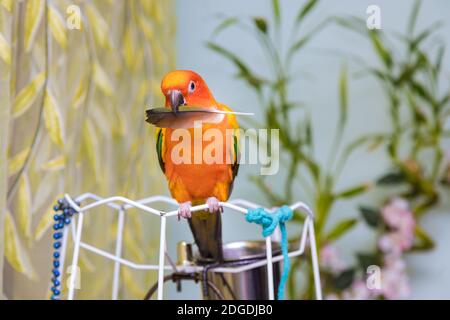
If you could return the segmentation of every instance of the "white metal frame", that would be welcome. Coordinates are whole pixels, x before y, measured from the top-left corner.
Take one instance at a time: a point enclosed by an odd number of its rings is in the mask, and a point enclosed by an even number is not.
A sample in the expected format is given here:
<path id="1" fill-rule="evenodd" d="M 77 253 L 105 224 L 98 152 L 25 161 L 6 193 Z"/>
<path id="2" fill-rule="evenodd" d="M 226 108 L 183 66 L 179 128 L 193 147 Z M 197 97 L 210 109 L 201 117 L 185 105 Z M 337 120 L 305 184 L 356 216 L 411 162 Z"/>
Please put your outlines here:
<path id="1" fill-rule="evenodd" d="M 71 234 L 74 241 L 71 268 L 71 274 L 67 298 L 72 301 L 75 296 L 75 282 L 80 248 L 84 249 L 114 261 L 114 269 L 111 299 L 116 300 L 118 295 L 121 265 L 140 270 L 153 270 L 158 271 L 158 287 L 157 300 L 163 300 L 164 271 L 174 269 L 171 265 L 165 265 L 166 247 L 166 222 L 168 217 L 177 217 L 178 209 L 166 212 L 155 209 L 147 205 L 158 202 L 178 207 L 178 203 L 173 199 L 165 196 L 155 196 L 135 201 L 119 196 L 103 198 L 91 193 L 86 193 L 73 199 L 66 193 L 65 198 L 70 205 L 78 211 L 77 218 L 71 225 Z M 160 217 L 160 239 L 158 264 L 139 264 L 122 258 L 122 239 L 124 227 L 124 219 L 126 211 L 131 208 L 137 208 L 144 212 Z M 107 206 L 118 211 L 118 221 L 115 252 L 113 254 L 82 241 L 83 223 L 84 216 L 88 210 L 103 205 Z M 301 237 L 299 248 L 288 253 L 290 258 L 303 255 L 308 237 L 309 239 L 315 287 L 316 299 L 321 300 L 322 296 L 314 227 L 314 218 L 312 210 L 305 204 L 300 201 L 290 206 L 293 210 L 298 209 L 307 215 L 301 230 Z M 266 242 L 266 258 L 250 264 L 238 267 L 221 267 L 212 269 L 211 272 L 218 272 L 237 273 L 267 265 L 269 299 L 274 300 L 273 263 L 283 260 L 283 254 L 272 256 L 272 240 L 270 236 L 265 238 Z M 219 203 L 222 207 L 230 209 L 235 212 L 246 214 L 248 209 L 260 207 L 256 204 L 242 199 L 237 199 Z M 61 261 L 59 269 L 62 281 L 69 232 L 69 228 L 65 228 L 63 235 L 61 257 Z M 191 207 L 192 212 L 207 209 L 207 204 Z M 84 200 L 92 200 L 94 201 L 80 208 L 75 202 Z M 188 272 L 204 270 L 202 266 L 190 266 Z M 177 271 L 181 272 L 186 271 L 183 267 L 177 266 Z"/>

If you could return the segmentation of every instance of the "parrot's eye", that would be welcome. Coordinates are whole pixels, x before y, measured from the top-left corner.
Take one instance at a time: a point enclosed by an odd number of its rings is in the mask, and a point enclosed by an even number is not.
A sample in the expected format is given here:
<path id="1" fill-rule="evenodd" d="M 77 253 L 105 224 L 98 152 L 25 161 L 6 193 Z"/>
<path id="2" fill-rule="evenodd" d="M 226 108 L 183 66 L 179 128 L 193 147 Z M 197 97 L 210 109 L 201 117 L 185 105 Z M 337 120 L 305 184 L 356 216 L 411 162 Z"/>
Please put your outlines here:
<path id="1" fill-rule="evenodd" d="M 194 81 L 190 81 L 188 89 L 189 93 L 193 93 L 196 87 L 195 83 Z"/>

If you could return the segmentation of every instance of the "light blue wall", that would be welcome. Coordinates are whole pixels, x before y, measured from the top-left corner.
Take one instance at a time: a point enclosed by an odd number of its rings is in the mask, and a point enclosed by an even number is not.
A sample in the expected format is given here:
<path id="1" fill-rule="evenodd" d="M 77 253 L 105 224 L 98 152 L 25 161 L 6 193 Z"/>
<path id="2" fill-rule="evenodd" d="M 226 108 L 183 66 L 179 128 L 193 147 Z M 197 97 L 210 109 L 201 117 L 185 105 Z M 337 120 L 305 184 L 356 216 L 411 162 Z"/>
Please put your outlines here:
<path id="1" fill-rule="evenodd" d="M 218 14 L 229 16 L 270 16 L 270 1 L 260 0 L 223 0 L 219 1 L 197 0 L 177 0 L 177 67 L 181 69 L 192 69 L 201 74 L 207 81 L 217 100 L 226 103 L 236 110 L 256 112 L 257 116 L 260 110 L 250 89 L 233 77 L 235 70 L 231 64 L 205 47 L 204 43 L 211 38 L 212 32 L 219 22 Z M 342 63 L 347 62 L 352 72 L 359 70 L 354 60 L 348 53 L 362 57 L 373 64 L 378 63 L 367 41 L 359 36 L 333 25 L 321 33 L 298 58 L 295 66 L 301 73 L 301 80 L 294 84 L 293 91 L 296 98 L 306 103 L 312 112 L 318 159 L 325 159 L 333 136 L 337 115 L 337 80 Z M 423 218 L 423 225 L 437 241 L 437 250 L 424 254 L 412 254 L 408 256 L 409 273 L 412 279 L 413 298 L 450 298 L 450 253 L 447 246 L 450 241 L 450 213 L 438 211 Z M 383 130 L 387 125 L 386 103 L 376 82 L 368 78 L 352 78 L 350 84 L 350 122 L 346 138 L 347 142 L 362 133 Z M 382 1 L 352 0 L 338 1 L 324 0 L 304 25 L 305 29 L 330 16 L 352 14 L 365 19 L 367 5 L 374 4 L 381 6 L 382 29 L 404 31 L 413 0 Z M 251 61 L 251 67 L 263 74 L 267 72 L 267 64 L 256 45 L 249 37 L 236 29 L 230 29 L 213 40 L 235 52 L 245 61 Z M 340 185 L 344 187 L 363 181 L 371 179 L 386 168 L 387 162 L 381 155 L 361 153 L 355 156 L 348 165 Z M 369 248 L 374 245 L 372 232 L 362 224 L 337 243 L 347 261 L 351 262 L 354 250 Z M 226 241 L 259 237 L 259 230 L 246 224 L 242 217 L 225 214 L 224 237 Z M 445 0 L 424 1 L 418 23 L 419 28 L 424 27 L 436 20 L 448 20 L 450 13 L 450 2 Z M 248 174 L 256 172 L 257 168 L 247 166 L 241 170 L 232 197 L 242 197 L 256 202 L 265 203 L 255 186 L 247 181 Z M 355 204 L 371 201 L 368 197 L 358 199 L 352 203 L 338 203 L 332 213 L 332 221 L 356 215 Z M 174 254 L 175 244 L 178 240 L 191 238 L 186 222 L 170 222 L 171 234 L 169 248 Z M 305 1 L 281 0 L 284 21 L 292 21 L 300 4 Z M 199 291 L 195 285 L 186 285 L 181 295 L 175 295 L 172 284 L 170 294 L 172 298 L 199 298 Z M 271 182 L 274 189 L 281 187 L 282 167 L 280 175 L 272 177 Z M 447 25 L 442 31 L 442 37 L 448 41 L 450 29 Z M 447 51 L 445 67 L 449 70 L 450 57 Z M 298 199 L 309 201 L 299 193 Z M 370 197 L 382 199 L 382 194 Z"/>

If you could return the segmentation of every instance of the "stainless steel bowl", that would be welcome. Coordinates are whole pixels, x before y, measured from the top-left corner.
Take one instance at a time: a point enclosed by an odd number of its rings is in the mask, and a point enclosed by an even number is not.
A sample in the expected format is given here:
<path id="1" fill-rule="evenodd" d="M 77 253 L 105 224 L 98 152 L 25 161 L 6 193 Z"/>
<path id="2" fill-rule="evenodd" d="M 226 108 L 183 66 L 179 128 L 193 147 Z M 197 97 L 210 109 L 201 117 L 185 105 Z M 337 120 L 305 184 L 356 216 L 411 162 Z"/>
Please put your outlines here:
<path id="1" fill-rule="evenodd" d="M 267 268 L 265 264 L 264 266 L 243 272 L 237 273 L 222 273 L 209 271 L 208 276 L 208 280 L 212 282 L 221 292 L 226 299 L 259 300 L 265 300 L 269 299 L 267 277 Z M 264 259 L 266 254 L 266 248 L 265 241 L 242 241 L 225 244 L 223 247 L 224 262 L 243 262 L 250 259 Z M 280 277 L 280 263 L 278 262 L 273 264 L 274 293 L 276 294 Z M 272 243 L 272 249 L 273 255 L 280 254 L 281 251 L 279 243 Z M 209 294 L 203 299 L 210 299 L 214 300 L 219 298 L 209 289 Z"/>

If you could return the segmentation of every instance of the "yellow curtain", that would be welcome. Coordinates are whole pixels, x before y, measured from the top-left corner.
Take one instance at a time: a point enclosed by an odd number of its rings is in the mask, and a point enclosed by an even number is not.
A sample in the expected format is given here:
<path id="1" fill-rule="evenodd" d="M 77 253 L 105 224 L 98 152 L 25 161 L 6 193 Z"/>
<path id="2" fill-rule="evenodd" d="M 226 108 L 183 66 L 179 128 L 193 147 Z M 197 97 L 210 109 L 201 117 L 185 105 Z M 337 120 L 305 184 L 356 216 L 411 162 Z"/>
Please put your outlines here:
<path id="1" fill-rule="evenodd" d="M 52 204 L 64 192 L 76 195 L 86 192 L 94 192 L 103 196 L 120 194 L 135 199 L 165 191 L 155 154 L 152 128 L 145 124 L 144 112 L 148 104 L 162 104 L 159 83 L 163 74 L 174 66 L 174 10 L 172 1 L 138 0 L 123 1 L 103 0 L 96 1 L 34 0 L 21 1 L 0 0 L 0 256 L 6 256 L 5 263 L 0 262 L 0 285 L 6 298 L 40 299 L 48 297 L 50 285 Z M 153 261 L 157 253 L 158 225 L 132 211 L 127 215 L 124 239 L 124 256 L 138 262 Z M 83 251 L 80 258 L 81 289 L 77 291 L 77 298 L 110 299 L 112 263 Z M 115 236 L 115 216 L 106 210 L 100 210 L 94 215 L 88 215 L 83 239 L 112 252 Z M 121 268 L 120 298 L 142 298 L 154 278 L 154 274 Z"/>

